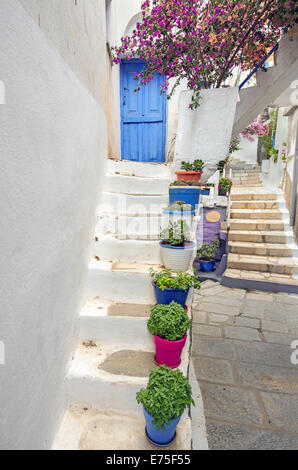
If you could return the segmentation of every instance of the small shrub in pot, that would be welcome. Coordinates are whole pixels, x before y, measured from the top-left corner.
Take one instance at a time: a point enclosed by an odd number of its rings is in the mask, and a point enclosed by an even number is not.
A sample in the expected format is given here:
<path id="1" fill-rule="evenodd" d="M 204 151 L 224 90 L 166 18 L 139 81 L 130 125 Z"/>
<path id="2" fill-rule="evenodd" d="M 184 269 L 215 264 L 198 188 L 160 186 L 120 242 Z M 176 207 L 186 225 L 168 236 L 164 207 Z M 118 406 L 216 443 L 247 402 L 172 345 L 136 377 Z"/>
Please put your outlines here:
<path id="1" fill-rule="evenodd" d="M 183 413 L 189 406 L 194 405 L 194 401 L 192 395 L 192 390 L 187 378 L 185 378 L 180 370 L 173 370 L 165 366 L 161 366 L 153 371 L 149 377 L 149 381 L 146 388 L 140 390 L 137 394 L 137 402 L 143 404 L 146 423 L 146 434 L 151 443 L 158 446 L 165 447 L 171 444 L 175 438 L 176 428 L 180 420 Z"/>

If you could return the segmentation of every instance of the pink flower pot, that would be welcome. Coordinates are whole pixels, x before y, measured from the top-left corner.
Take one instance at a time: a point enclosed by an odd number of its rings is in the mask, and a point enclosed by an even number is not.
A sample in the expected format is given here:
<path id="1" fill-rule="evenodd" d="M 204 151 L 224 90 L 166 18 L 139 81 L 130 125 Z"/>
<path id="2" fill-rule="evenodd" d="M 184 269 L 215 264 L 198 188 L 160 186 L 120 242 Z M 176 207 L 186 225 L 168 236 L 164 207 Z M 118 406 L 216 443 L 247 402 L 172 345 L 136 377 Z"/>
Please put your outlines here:
<path id="1" fill-rule="evenodd" d="M 154 339 L 156 348 L 155 362 L 158 366 L 165 365 L 173 369 L 177 368 L 181 363 L 181 355 L 187 339 L 187 333 L 184 338 L 180 340 L 176 341 L 170 341 L 166 340 L 154 335 Z"/>

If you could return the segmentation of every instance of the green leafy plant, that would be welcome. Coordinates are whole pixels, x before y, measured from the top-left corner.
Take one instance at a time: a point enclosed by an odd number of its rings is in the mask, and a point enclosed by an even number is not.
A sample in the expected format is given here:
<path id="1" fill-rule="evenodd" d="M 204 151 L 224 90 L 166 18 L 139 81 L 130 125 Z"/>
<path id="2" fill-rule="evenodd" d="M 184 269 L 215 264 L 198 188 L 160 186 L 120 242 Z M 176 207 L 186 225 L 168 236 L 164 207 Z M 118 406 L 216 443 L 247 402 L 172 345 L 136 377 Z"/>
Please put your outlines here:
<path id="1" fill-rule="evenodd" d="M 214 187 L 214 184 L 210 183 L 205 183 L 205 184 L 198 182 L 194 181 L 176 180 L 169 185 L 172 187 L 178 186 L 176 187 L 183 186 L 190 186 L 199 187 L 202 189 Z"/>
<path id="2" fill-rule="evenodd" d="M 182 212 L 186 212 L 193 211 L 194 209 L 194 208 L 191 204 L 187 204 L 183 201 L 175 201 L 174 203 L 170 204 L 167 208 L 167 210 L 172 211 Z"/>
<path id="3" fill-rule="evenodd" d="M 184 171 L 193 171 L 200 172 L 204 170 L 205 165 L 204 161 L 203 161 L 199 159 L 195 159 L 193 163 L 182 161 L 181 164 L 181 169 Z"/>
<path id="4" fill-rule="evenodd" d="M 150 317 L 147 324 L 150 333 L 168 341 L 177 341 L 183 339 L 190 326 L 190 319 L 182 306 L 173 301 L 168 305 L 159 304 L 152 308 Z"/>
<path id="5" fill-rule="evenodd" d="M 233 184 L 231 179 L 227 178 L 221 178 L 219 181 L 219 186 L 218 186 L 221 191 L 227 194 L 228 193 L 230 192 L 232 185 Z"/>
<path id="6" fill-rule="evenodd" d="M 184 410 L 192 404 L 194 405 L 194 401 L 192 397 L 192 389 L 187 379 L 179 369 L 173 370 L 164 365 L 152 371 L 149 377 L 149 381 L 146 389 L 141 389 L 136 395 L 138 403 L 142 403 L 147 412 L 154 418 L 153 423 L 159 429 L 165 429 L 165 425 L 170 423 L 171 420 L 179 417 L 183 414 Z"/>
<path id="7" fill-rule="evenodd" d="M 260 138 L 264 146 L 266 152 L 269 158 L 273 158 L 271 159 L 276 163 L 278 159 L 279 150 L 274 148 L 274 137 L 276 133 L 278 118 L 279 113 L 279 109 L 278 108 L 275 110 L 271 111 L 270 115 L 269 130 L 268 134 L 261 137 Z"/>
<path id="8" fill-rule="evenodd" d="M 161 240 L 165 245 L 174 246 L 184 246 L 189 239 L 190 235 L 190 230 L 185 221 L 181 220 L 177 222 L 170 222 L 167 228 L 163 229 L 160 234 Z"/>
<path id="9" fill-rule="evenodd" d="M 186 171 L 193 171 L 193 165 L 189 162 L 182 161 L 181 164 L 181 170 Z"/>
<path id="10" fill-rule="evenodd" d="M 196 289 L 200 289 L 200 282 L 196 278 L 196 277 L 187 272 L 179 272 L 178 274 L 174 274 L 168 269 L 163 270 L 159 272 L 150 267 L 151 278 L 152 277 L 154 284 L 158 287 L 163 291 L 166 289 L 182 289 L 185 291 L 192 286 Z"/>
<path id="11" fill-rule="evenodd" d="M 197 252 L 197 255 L 200 261 L 214 261 L 215 257 L 215 255 L 220 245 L 220 243 L 218 239 L 213 242 L 214 243 L 209 244 L 205 243 L 201 245 Z"/>

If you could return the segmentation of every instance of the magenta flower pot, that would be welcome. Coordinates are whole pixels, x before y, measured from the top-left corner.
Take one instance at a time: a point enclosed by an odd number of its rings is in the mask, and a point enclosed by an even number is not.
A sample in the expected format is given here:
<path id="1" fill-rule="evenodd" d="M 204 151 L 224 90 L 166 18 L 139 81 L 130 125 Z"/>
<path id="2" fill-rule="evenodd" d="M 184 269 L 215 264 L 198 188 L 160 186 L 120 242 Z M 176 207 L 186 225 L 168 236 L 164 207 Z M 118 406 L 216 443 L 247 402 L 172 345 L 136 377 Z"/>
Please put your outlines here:
<path id="1" fill-rule="evenodd" d="M 177 368 L 181 363 L 181 355 L 187 339 L 187 333 L 184 338 L 180 340 L 176 341 L 170 341 L 166 340 L 154 335 L 154 339 L 156 348 L 155 362 L 158 366 L 165 365 L 173 369 Z"/>

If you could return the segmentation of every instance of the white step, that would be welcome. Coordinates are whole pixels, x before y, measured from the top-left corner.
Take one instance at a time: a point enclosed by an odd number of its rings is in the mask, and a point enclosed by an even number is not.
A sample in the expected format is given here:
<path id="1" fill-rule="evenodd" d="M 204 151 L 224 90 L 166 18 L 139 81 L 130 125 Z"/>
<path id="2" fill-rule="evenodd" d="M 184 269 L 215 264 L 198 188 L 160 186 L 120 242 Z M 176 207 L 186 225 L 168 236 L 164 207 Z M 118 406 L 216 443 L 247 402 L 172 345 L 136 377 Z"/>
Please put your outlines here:
<path id="1" fill-rule="evenodd" d="M 92 260 L 89 265 L 86 293 L 88 297 L 95 297 L 99 296 L 103 299 L 109 300 L 113 300 L 114 302 L 150 304 L 154 304 L 155 299 L 149 272 L 149 267 L 162 268 L 156 265 L 129 263 L 117 263 L 113 262 Z"/>
<path id="2" fill-rule="evenodd" d="M 105 301 L 98 298 L 90 299 L 89 300 L 82 311 L 79 318 L 80 324 L 80 337 L 82 341 L 86 339 L 98 342 L 102 345 L 116 344 L 120 347 L 125 347 L 129 344 L 133 344 L 135 348 L 151 348 L 152 344 L 152 337 L 147 328 L 147 322 L 151 309 L 154 305 L 122 304 L 118 304 Z"/>
<path id="3" fill-rule="evenodd" d="M 53 450 L 84 451 L 95 451 L 106 450 L 115 451 L 119 450 L 132 451 L 132 456 L 134 451 L 154 451 L 160 455 L 161 450 L 152 446 L 145 437 L 145 421 L 143 416 L 126 412 L 118 413 L 112 410 L 105 410 L 93 408 L 85 404 L 76 404 L 68 408 L 65 414 L 60 428 L 53 445 Z M 190 418 L 185 413 L 177 427 L 177 435 L 175 440 L 170 449 L 172 451 L 191 450 L 192 446 L 191 425 Z"/>
<path id="4" fill-rule="evenodd" d="M 93 298 L 88 300 L 79 317 L 80 329 L 80 338 L 82 341 L 86 339 L 108 346 L 112 343 L 124 348 L 129 344 L 133 344 L 135 348 L 150 348 L 152 344 L 152 337 L 147 328 L 147 321 L 150 315 L 151 310 L 156 303 L 150 305 L 142 304 L 118 303 L 105 301 L 99 298 Z M 187 301 L 188 311 L 190 311 L 194 292 L 190 292 Z"/>
<path id="5" fill-rule="evenodd" d="M 129 176 L 143 177 L 150 178 L 156 178 L 157 174 L 161 178 L 172 178 L 174 174 L 172 173 L 171 165 L 167 164 L 157 163 L 149 163 L 135 162 L 124 160 L 115 161 L 111 160 L 108 160 L 107 165 L 107 172 L 109 175 L 118 174 Z"/>
<path id="6" fill-rule="evenodd" d="M 119 175 L 106 175 L 104 182 L 104 190 L 107 191 L 126 194 L 139 195 L 167 195 L 168 193 L 169 187 L 172 180 L 171 178 L 162 178 L 158 177 L 154 178 L 149 178 L 129 176 Z"/>
<path id="7" fill-rule="evenodd" d="M 104 212 L 132 215 L 142 214 L 143 215 L 148 213 L 157 214 L 161 213 L 169 205 L 169 198 L 168 194 L 163 195 L 147 196 L 126 195 L 121 193 L 113 193 L 104 191 L 102 195 L 102 204 L 98 208 L 97 213 L 100 214 Z"/>
<path id="8" fill-rule="evenodd" d="M 162 263 L 159 242 L 159 237 L 155 240 L 141 239 L 144 237 L 140 234 L 140 240 L 130 239 L 119 239 L 112 235 L 100 234 L 97 235 L 94 247 L 94 255 L 99 257 L 102 260 L 113 260 L 114 262 L 133 263 L 139 263 L 146 264 L 148 263 L 161 265 Z"/>
<path id="9" fill-rule="evenodd" d="M 155 347 L 153 337 L 151 337 L 151 344 L 140 348 L 134 345 L 131 341 L 127 341 L 126 345 L 121 346 L 114 344 L 106 345 L 102 346 L 100 343 L 96 342 L 90 346 L 86 346 L 80 343 L 74 355 L 66 380 L 68 403 L 87 403 L 93 407 L 96 407 L 101 409 L 140 414 L 142 413 L 142 408 L 136 403 L 136 392 L 146 385 L 148 381 L 148 376 L 144 377 L 137 377 L 133 375 L 115 375 L 101 368 L 102 364 L 115 353 L 122 351 L 133 351 L 146 352 L 152 354 L 152 370 L 156 367 L 154 360 Z M 187 376 L 189 342 L 189 337 L 182 354 L 182 361 L 180 369 Z M 135 364 L 128 365 L 126 366 L 131 367 L 132 373 L 135 368 Z M 83 342 L 88 345 L 88 340 Z"/>
<path id="10" fill-rule="evenodd" d="M 135 236 L 137 240 L 141 237 L 147 239 L 158 239 L 162 228 L 166 228 L 169 224 L 170 220 L 174 221 L 183 219 L 189 228 L 193 231 L 195 230 L 194 225 L 197 218 L 191 215 L 172 215 L 167 214 L 138 216 L 107 214 L 103 214 L 98 217 L 96 228 L 96 233 L 115 234 L 118 238 L 121 236 L 131 238 Z"/>

